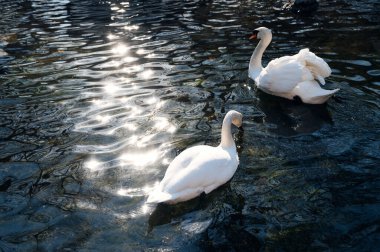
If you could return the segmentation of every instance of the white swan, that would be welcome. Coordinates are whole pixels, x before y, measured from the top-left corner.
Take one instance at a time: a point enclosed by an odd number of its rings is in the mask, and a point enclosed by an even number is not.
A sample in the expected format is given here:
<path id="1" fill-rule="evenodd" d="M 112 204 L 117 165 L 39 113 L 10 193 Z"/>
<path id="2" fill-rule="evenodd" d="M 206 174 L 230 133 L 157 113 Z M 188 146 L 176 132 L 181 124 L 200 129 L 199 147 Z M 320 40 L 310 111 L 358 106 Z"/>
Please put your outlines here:
<path id="1" fill-rule="evenodd" d="M 293 100 L 297 95 L 304 103 L 315 104 L 321 104 L 325 102 L 335 93 L 340 89 L 328 90 L 322 89 L 319 84 L 325 85 L 325 78 L 331 74 L 331 69 L 325 61 L 307 49 L 302 49 L 298 54 L 291 56 L 286 56 L 270 61 L 264 69 L 261 62 L 263 53 L 272 40 L 272 35 L 271 30 L 265 27 L 259 27 L 249 39 L 259 38 L 260 40 L 251 57 L 249 65 L 249 77 L 254 80 L 258 88 L 267 93 Z"/>
<path id="2" fill-rule="evenodd" d="M 242 126 L 242 114 L 231 109 L 226 115 L 223 121 L 221 136 L 221 142 L 219 146 L 215 147 L 203 145 L 195 146 L 187 149 L 178 155 L 170 164 L 163 179 L 155 190 L 151 192 L 146 203 L 156 203 L 165 202 L 171 204 L 188 200 L 196 197 L 203 192 L 207 194 L 232 178 L 239 164 L 239 160 L 235 145 L 231 131 L 231 123 L 238 127 Z"/>

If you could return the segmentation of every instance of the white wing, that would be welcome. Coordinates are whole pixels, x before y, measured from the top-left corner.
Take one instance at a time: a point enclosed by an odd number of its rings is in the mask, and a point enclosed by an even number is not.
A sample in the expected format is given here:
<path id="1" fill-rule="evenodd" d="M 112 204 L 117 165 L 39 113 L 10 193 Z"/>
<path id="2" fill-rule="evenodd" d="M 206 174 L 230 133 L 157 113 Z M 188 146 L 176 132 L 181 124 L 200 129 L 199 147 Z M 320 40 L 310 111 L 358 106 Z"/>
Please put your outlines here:
<path id="1" fill-rule="evenodd" d="M 194 146 L 187 149 L 186 149 L 173 159 L 169 166 L 168 167 L 165 173 L 165 175 L 161 183 L 164 184 L 165 180 L 172 177 L 181 170 L 186 169 L 189 165 L 194 159 L 196 157 L 203 152 L 209 149 L 211 150 L 215 147 L 204 145 L 197 145 L 199 146 Z"/>
<path id="2" fill-rule="evenodd" d="M 158 187 L 155 188 L 149 195 L 147 202 L 150 203 L 154 203 L 170 201 L 174 199 L 174 195 L 168 193 L 166 189 L 166 185 L 171 181 L 169 180 L 175 179 L 176 175 L 180 173 L 182 170 L 186 170 L 191 162 L 196 157 L 206 149 L 211 148 L 211 146 L 201 145 L 199 146 L 195 146 L 187 149 L 182 152 L 177 156 L 174 159 L 170 164 L 165 173 L 165 175 Z"/>
<path id="3" fill-rule="evenodd" d="M 287 93 L 292 91 L 298 83 L 307 80 L 312 80 L 313 77 L 310 71 L 294 56 L 286 56 L 272 60 L 268 65 L 267 65 L 256 79 L 257 86 L 267 92 L 272 93 Z"/>
<path id="4" fill-rule="evenodd" d="M 259 88 L 260 88 L 267 92 L 275 94 L 282 93 L 289 93 L 296 87 L 298 83 L 305 81 L 311 81 L 315 79 L 319 81 L 321 84 L 325 84 L 324 78 L 328 77 L 331 73 L 331 70 L 327 63 L 321 58 L 317 56 L 308 49 L 302 49 L 299 53 L 293 56 L 285 56 L 271 61 L 255 80 Z"/>
<path id="5" fill-rule="evenodd" d="M 306 48 L 307 49 L 303 49 L 296 55 L 295 56 L 297 59 L 299 61 L 309 69 L 315 79 L 319 81 L 322 85 L 326 83 L 325 82 L 324 78 L 328 77 L 331 73 L 331 69 L 325 61 L 321 58 L 317 56 Z"/>
<path id="6" fill-rule="evenodd" d="M 196 157 L 185 167 L 180 167 L 177 169 L 175 174 L 171 173 L 172 176 L 163 178 L 162 184 L 164 191 L 173 194 L 189 189 L 189 188 L 202 190 L 213 185 L 220 185 L 228 181 L 232 176 L 237 168 L 238 162 L 237 160 L 232 160 L 228 152 L 224 151 L 220 148 L 216 147 L 209 147 L 213 149 L 209 149 L 201 153 Z M 235 165 L 235 169 L 231 170 L 231 165 Z"/>

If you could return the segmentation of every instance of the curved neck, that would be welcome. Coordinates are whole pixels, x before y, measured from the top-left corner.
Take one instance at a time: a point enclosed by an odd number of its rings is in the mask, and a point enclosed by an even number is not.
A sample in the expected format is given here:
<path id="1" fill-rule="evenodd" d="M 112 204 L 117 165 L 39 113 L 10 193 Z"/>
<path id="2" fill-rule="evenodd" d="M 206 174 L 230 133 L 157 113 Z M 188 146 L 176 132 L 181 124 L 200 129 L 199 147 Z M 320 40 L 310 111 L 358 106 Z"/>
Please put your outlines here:
<path id="1" fill-rule="evenodd" d="M 221 136 L 221 141 L 220 146 L 224 148 L 233 147 L 235 147 L 235 143 L 232 136 L 231 129 L 232 119 L 229 117 L 225 117 L 223 121 Z"/>
<path id="2" fill-rule="evenodd" d="M 261 71 L 263 67 L 262 66 L 262 57 L 265 50 L 268 46 L 270 43 L 272 39 L 272 35 L 271 34 L 267 34 L 266 36 L 261 39 L 259 43 L 256 47 L 251 57 L 249 65 L 249 73 L 251 77 L 255 78 L 257 76 L 252 76 L 252 72 L 255 75 Z"/>

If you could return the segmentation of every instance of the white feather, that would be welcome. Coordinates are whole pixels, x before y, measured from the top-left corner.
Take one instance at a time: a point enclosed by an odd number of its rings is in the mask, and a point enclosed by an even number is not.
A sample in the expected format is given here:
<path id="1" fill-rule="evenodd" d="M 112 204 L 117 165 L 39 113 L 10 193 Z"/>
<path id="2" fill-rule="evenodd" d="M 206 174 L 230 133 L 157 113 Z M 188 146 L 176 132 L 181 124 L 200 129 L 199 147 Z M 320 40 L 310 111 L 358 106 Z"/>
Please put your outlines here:
<path id="1" fill-rule="evenodd" d="M 261 39 L 258 45 L 252 55 L 249 68 L 249 77 L 254 80 L 258 88 L 270 94 L 290 99 L 292 99 L 296 96 L 300 97 L 304 103 L 320 104 L 325 102 L 335 93 L 340 89 L 328 90 L 322 89 L 316 81 L 323 85 L 325 84 L 325 78 L 331 74 L 331 70 L 327 63 L 321 58 L 317 56 L 306 48 L 301 50 L 298 54 L 291 56 L 286 56 L 272 60 L 268 64 L 264 69 L 261 65 L 261 58 L 266 48 L 271 41 L 272 35 L 270 30 L 264 27 L 256 29 L 259 31 L 257 37 Z"/>
<path id="2" fill-rule="evenodd" d="M 199 195 L 203 192 L 208 193 L 230 180 L 238 167 L 239 161 L 235 145 L 232 138 L 231 127 L 231 123 L 235 123 L 236 119 L 241 125 L 242 116 L 239 112 L 233 111 L 229 111 L 225 117 L 222 128 L 222 137 L 221 144 L 216 147 L 208 146 L 204 145 L 196 146 L 187 149 L 181 153 L 172 161 L 167 170 L 163 179 L 155 190 L 151 192 L 147 200 L 148 203 L 157 203 L 161 202 L 174 203 L 189 200 Z"/>

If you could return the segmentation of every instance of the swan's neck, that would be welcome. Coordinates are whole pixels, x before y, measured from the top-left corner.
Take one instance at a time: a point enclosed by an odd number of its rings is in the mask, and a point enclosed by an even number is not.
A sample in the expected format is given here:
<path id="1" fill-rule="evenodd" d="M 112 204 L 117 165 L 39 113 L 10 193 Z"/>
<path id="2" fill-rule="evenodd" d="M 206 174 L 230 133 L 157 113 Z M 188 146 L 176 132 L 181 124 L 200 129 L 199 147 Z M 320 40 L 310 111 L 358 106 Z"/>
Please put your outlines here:
<path id="1" fill-rule="evenodd" d="M 249 65 L 249 74 L 252 79 L 256 78 L 261 71 L 263 67 L 262 66 L 262 57 L 265 50 L 268 46 L 270 43 L 272 39 L 272 34 L 268 34 L 262 38 L 256 47 L 251 57 Z"/>
<path id="2" fill-rule="evenodd" d="M 220 146 L 224 148 L 235 147 L 235 143 L 233 139 L 231 129 L 232 119 L 228 117 L 224 118 L 222 127 L 221 140 Z"/>

